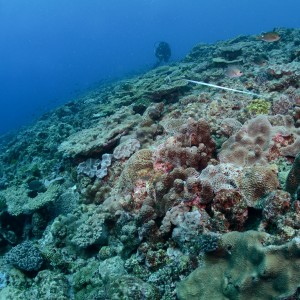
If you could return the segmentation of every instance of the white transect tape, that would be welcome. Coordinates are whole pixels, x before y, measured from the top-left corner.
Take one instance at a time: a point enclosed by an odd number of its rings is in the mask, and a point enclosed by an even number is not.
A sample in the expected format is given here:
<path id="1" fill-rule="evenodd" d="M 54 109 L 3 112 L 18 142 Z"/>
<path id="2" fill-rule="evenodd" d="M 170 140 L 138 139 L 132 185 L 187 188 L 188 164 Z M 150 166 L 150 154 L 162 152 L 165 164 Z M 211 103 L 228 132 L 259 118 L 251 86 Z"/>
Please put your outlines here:
<path id="1" fill-rule="evenodd" d="M 258 94 L 247 91 L 244 91 L 230 88 L 216 85 L 203 82 L 199 81 L 189 80 L 187 78 L 187 81 L 193 83 L 206 86 L 213 87 L 213 88 L 217 88 L 230 91 L 241 93 L 255 96 L 261 96 Z"/>

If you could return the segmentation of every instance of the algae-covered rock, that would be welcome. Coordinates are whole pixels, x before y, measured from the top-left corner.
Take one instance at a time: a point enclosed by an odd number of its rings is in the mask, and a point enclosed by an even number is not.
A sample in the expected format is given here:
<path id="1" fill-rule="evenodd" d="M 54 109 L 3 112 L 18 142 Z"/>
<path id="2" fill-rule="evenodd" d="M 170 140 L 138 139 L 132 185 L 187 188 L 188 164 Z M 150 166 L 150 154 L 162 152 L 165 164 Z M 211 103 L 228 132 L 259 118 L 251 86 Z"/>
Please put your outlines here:
<path id="1" fill-rule="evenodd" d="M 131 300 L 135 299 L 154 300 L 158 300 L 160 299 L 158 291 L 155 287 L 148 283 L 147 283 L 140 279 L 136 277 L 128 275 L 126 275 L 119 278 L 115 278 L 109 285 L 107 291 L 108 299 L 115 300 Z"/>
<path id="2" fill-rule="evenodd" d="M 13 216 L 17 216 L 23 214 L 30 214 L 37 210 L 42 208 L 49 204 L 54 202 L 58 197 L 60 193 L 60 186 L 55 184 L 51 184 L 45 192 L 41 193 L 37 193 L 36 197 L 31 197 L 30 191 L 23 186 L 17 187 L 13 186 L 5 190 L 0 192 L 0 198 L 3 197 L 5 198 L 8 213 Z"/>
<path id="3" fill-rule="evenodd" d="M 242 233 L 238 232 L 231 232 L 223 235 L 219 243 L 218 249 L 214 252 L 207 253 L 205 257 L 205 264 L 194 271 L 177 286 L 177 295 L 180 300 L 234 299 L 245 300 L 270 299 L 277 299 L 292 296 L 300 285 L 300 270 L 299 266 L 300 262 L 300 238 L 295 238 L 286 244 L 278 246 L 264 246 L 269 236 L 265 233 L 252 231 Z"/>
<path id="4" fill-rule="evenodd" d="M 238 44 L 234 44 L 227 46 L 223 46 L 219 47 L 217 51 L 218 55 L 219 55 L 225 59 L 226 59 L 230 61 L 235 60 L 242 55 L 243 51 L 242 47 L 240 43 L 236 43 Z"/>
<path id="5" fill-rule="evenodd" d="M 236 65 L 241 64 L 243 63 L 243 59 L 229 60 L 225 59 L 221 57 L 215 57 L 217 58 L 213 58 L 212 61 L 214 65 L 220 67 L 224 67 L 230 65 Z"/>
<path id="6" fill-rule="evenodd" d="M 187 80 L 177 80 L 168 84 L 163 84 L 158 88 L 154 90 L 150 90 L 145 94 L 149 97 L 155 101 L 161 101 L 165 99 L 169 101 L 173 101 L 177 100 L 178 96 L 189 89 Z"/>
<path id="7" fill-rule="evenodd" d="M 124 267 L 124 261 L 119 256 L 115 256 L 115 257 L 110 258 L 100 263 L 99 268 L 99 272 L 101 277 L 104 282 L 111 282 L 115 278 L 119 278 L 127 273 Z"/>
<path id="8" fill-rule="evenodd" d="M 74 274 L 73 279 L 73 283 L 75 298 L 75 300 L 98 299 L 104 300 L 106 296 L 105 287 L 98 271 L 99 263 L 95 260 L 91 260 L 86 266 L 82 267 Z"/>
<path id="9" fill-rule="evenodd" d="M 133 115 L 128 109 L 123 111 L 124 117 L 122 114 L 120 117 L 116 116 L 115 119 L 100 122 L 98 126 L 82 130 L 75 133 L 69 137 L 69 138 L 59 145 L 58 150 L 63 153 L 64 156 L 73 158 L 79 156 L 91 156 L 100 155 L 116 146 L 121 137 L 127 134 L 133 127 L 137 125 L 141 117 L 142 116 L 137 115 Z"/>
<path id="10" fill-rule="evenodd" d="M 26 300 L 26 295 L 25 297 L 24 292 L 28 286 L 29 282 L 24 273 L 16 268 L 11 268 L 8 273 L 7 271 L 7 276 L 8 280 L 6 286 L 1 288 L 0 291 L 0 300 Z"/>
<path id="11" fill-rule="evenodd" d="M 39 272 L 36 277 L 32 280 L 27 280 L 22 283 L 24 284 L 17 283 L 15 277 L 16 274 L 10 273 L 10 280 L 12 281 L 9 285 L 0 291 L 0 300 L 27 300 L 31 299 L 46 300 L 70 300 L 70 290 L 71 288 L 68 280 L 66 276 L 57 272 L 48 270 L 44 270 Z"/>
<path id="12" fill-rule="evenodd" d="M 31 292 L 32 297 L 28 299 L 51 300 L 70 300 L 70 288 L 71 290 L 70 284 L 66 276 L 60 273 L 53 271 L 48 270 L 40 271 L 34 281 L 34 283 L 31 289 L 32 293 Z"/>

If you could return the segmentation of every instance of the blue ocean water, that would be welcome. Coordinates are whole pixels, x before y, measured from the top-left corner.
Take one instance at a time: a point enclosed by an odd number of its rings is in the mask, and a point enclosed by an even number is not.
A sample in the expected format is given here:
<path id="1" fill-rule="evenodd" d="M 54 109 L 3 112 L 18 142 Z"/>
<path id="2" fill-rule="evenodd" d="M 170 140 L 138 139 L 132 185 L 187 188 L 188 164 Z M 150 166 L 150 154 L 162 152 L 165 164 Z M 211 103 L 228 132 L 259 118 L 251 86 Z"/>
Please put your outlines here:
<path id="1" fill-rule="evenodd" d="M 12 0 L 0 0 L 0 134 L 16 129 L 34 120 L 43 113 L 71 99 L 84 90 L 102 81 L 112 80 L 133 73 L 145 71 L 151 68 L 155 62 L 154 51 L 155 42 L 163 40 L 171 44 L 173 61 L 181 60 L 196 43 L 209 43 L 243 34 L 257 34 L 278 27 L 299 27 L 300 0 L 211 0 L 207 1 L 191 0 L 187 1 L 177 0 L 68 0 L 32 0 L 28 1 Z"/>

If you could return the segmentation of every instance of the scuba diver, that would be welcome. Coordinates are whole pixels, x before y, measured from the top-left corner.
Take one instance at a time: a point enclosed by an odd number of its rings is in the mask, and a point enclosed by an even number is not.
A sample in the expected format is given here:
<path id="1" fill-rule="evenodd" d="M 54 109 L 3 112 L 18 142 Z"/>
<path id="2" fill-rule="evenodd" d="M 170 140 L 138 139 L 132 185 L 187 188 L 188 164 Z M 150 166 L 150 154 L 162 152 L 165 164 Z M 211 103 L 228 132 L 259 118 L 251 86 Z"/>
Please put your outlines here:
<path id="1" fill-rule="evenodd" d="M 157 59 L 157 61 L 155 65 L 154 64 L 154 68 L 158 67 L 162 62 L 168 62 L 170 57 L 171 57 L 171 49 L 168 43 L 166 42 L 160 41 L 162 42 L 157 42 L 155 45 L 155 55 Z"/>

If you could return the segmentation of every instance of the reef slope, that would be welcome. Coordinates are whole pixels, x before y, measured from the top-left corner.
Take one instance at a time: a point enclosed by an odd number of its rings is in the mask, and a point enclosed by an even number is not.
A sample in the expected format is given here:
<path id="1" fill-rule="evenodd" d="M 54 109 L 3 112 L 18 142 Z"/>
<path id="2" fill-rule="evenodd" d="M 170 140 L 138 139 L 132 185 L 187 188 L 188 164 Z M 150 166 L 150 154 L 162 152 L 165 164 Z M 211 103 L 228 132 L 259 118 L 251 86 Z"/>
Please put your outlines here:
<path id="1" fill-rule="evenodd" d="M 300 142 L 300 29 L 276 28 L 276 33 L 281 38 L 274 41 L 265 41 L 255 36 L 240 36 L 230 40 L 198 45 L 180 62 L 160 67 L 143 74 L 101 87 L 42 116 L 37 123 L 3 140 L 0 145 L 0 299 L 77 299 L 121 299 L 181 299 L 298 299 L 300 260 L 299 238 L 300 228 L 299 162 Z M 237 93 L 187 82 L 193 80 L 253 93 L 257 95 Z"/>

